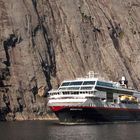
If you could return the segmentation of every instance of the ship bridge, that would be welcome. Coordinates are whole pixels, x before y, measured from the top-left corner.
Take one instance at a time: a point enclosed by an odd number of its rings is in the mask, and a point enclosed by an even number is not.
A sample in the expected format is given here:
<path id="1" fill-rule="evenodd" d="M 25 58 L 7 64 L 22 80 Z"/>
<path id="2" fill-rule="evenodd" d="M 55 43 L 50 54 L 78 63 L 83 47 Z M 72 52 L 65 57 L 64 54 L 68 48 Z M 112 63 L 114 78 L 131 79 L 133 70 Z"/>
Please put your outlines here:
<path id="1" fill-rule="evenodd" d="M 81 80 L 77 80 L 73 81 L 64 81 L 61 86 L 60 86 L 58 90 L 93 90 L 94 86 L 95 86 L 95 82 L 97 81 L 93 80 L 85 80 L 87 81 Z"/>
<path id="2" fill-rule="evenodd" d="M 96 83 L 98 79 L 97 77 L 96 79 L 96 76 L 97 74 L 93 72 L 89 72 L 88 74 L 89 75 L 83 78 L 78 78 L 75 80 L 73 80 L 63 81 L 58 90 L 94 90 Z"/>
<path id="3" fill-rule="evenodd" d="M 56 95 L 57 97 L 60 96 L 58 97 L 63 96 L 64 98 L 64 96 L 68 97 L 72 96 L 79 97 L 79 94 L 81 97 L 81 95 L 85 97 L 86 95 L 86 97 L 88 96 L 92 97 L 90 96 L 94 96 L 94 92 L 97 90 L 95 88 L 98 78 L 95 77 L 95 73 L 89 72 L 88 76 L 82 78 L 78 78 L 74 80 L 66 80 L 62 82 L 60 86 L 57 90 L 53 90 L 49 92 L 51 96 L 52 95 Z"/>

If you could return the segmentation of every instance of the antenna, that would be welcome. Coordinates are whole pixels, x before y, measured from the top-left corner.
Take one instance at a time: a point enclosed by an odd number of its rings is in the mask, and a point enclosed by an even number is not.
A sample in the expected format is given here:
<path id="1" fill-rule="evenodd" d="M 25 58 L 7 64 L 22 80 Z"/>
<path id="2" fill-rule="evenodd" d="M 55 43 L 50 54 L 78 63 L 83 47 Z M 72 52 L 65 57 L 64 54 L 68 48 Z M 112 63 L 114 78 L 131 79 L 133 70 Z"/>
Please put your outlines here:
<path id="1" fill-rule="evenodd" d="M 88 74 L 88 78 L 94 78 L 98 76 L 99 74 L 92 71 L 89 71 Z"/>

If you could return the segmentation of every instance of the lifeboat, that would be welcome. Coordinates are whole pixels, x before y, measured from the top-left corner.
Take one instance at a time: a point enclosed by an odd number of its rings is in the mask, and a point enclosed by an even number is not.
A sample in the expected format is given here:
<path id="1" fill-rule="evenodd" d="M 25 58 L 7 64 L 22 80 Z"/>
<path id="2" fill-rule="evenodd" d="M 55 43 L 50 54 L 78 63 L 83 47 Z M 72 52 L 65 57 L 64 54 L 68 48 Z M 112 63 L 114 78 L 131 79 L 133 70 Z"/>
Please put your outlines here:
<path id="1" fill-rule="evenodd" d="M 131 101 L 135 101 L 133 100 L 137 99 L 133 96 L 129 96 L 129 100 Z"/>
<path id="2" fill-rule="evenodd" d="M 121 95 L 120 97 L 120 101 L 125 102 L 134 103 L 138 103 L 138 101 L 137 97 L 130 95 Z"/>
<path id="3" fill-rule="evenodd" d="M 121 97 L 120 95 L 120 100 L 123 101 L 128 101 L 129 100 L 129 96 L 127 95 L 122 95 Z"/>

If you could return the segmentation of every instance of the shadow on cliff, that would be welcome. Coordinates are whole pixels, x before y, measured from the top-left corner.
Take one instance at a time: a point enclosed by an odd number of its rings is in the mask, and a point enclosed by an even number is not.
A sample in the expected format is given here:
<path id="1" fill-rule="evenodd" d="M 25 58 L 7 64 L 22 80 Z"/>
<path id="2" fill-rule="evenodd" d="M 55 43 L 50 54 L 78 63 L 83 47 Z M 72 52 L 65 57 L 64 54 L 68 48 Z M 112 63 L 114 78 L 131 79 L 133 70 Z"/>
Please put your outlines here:
<path id="1" fill-rule="evenodd" d="M 56 66 L 55 53 L 53 44 L 52 39 L 50 36 L 51 36 L 49 32 L 49 28 L 48 30 L 47 25 L 44 25 L 44 21 L 42 16 L 40 16 L 37 8 L 37 2 L 36 0 L 32 0 L 32 3 L 38 18 L 38 24 L 34 30 L 32 32 L 32 42 L 34 46 L 35 44 L 34 37 L 35 37 L 37 32 L 40 30 L 41 30 L 44 38 L 45 43 L 47 48 L 47 53 L 45 50 L 45 59 L 44 59 L 39 50 L 38 48 L 38 52 L 40 57 L 40 64 L 41 64 L 44 75 L 45 76 L 48 88 L 47 90 L 48 92 L 51 88 L 52 90 L 51 77 L 52 76 L 56 77 Z"/>
<path id="2" fill-rule="evenodd" d="M 8 50 L 11 48 L 15 47 L 17 42 L 18 44 L 21 40 L 21 38 L 20 38 L 14 34 L 10 34 L 8 38 L 5 40 L 4 39 L 3 46 L 5 51 L 6 57 L 7 60 L 3 62 L 7 65 L 5 66 L 10 66 L 10 56 Z"/>

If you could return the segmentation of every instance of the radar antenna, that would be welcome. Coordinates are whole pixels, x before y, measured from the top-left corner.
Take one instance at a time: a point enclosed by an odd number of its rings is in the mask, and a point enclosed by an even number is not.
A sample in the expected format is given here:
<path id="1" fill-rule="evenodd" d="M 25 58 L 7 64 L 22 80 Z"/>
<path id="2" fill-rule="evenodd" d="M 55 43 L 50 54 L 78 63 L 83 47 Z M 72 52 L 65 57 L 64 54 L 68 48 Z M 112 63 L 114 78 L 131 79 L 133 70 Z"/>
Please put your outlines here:
<path id="1" fill-rule="evenodd" d="M 88 74 L 88 78 L 94 78 L 98 76 L 99 74 L 92 71 L 89 71 Z"/>

